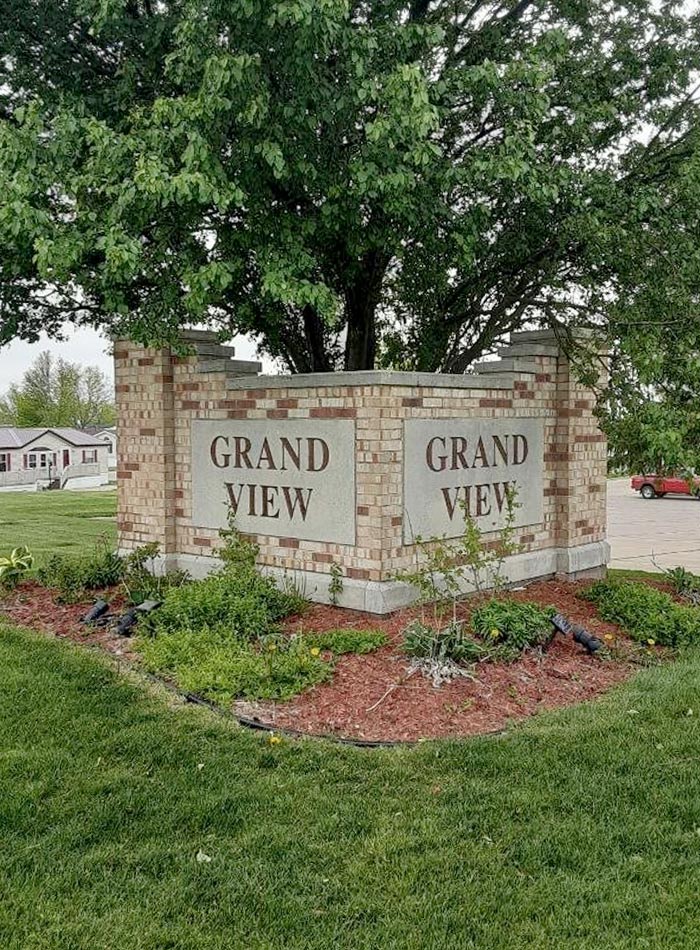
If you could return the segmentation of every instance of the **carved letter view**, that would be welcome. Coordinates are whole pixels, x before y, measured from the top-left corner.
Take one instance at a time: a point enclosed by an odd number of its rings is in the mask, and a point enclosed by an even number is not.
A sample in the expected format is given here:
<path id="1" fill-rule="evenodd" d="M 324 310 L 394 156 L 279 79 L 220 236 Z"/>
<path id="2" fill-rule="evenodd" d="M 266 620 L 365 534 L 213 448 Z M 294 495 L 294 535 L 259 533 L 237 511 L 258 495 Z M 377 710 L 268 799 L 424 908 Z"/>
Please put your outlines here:
<path id="1" fill-rule="evenodd" d="M 404 434 L 404 543 L 410 543 L 417 535 L 425 538 L 435 536 L 455 537 L 462 532 L 465 511 L 484 532 L 497 530 L 506 518 L 508 490 L 514 488 L 516 503 L 515 524 L 519 526 L 540 524 L 543 516 L 543 421 L 531 418 L 510 419 L 466 418 L 436 420 L 418 419 L 406 420 Z"/>

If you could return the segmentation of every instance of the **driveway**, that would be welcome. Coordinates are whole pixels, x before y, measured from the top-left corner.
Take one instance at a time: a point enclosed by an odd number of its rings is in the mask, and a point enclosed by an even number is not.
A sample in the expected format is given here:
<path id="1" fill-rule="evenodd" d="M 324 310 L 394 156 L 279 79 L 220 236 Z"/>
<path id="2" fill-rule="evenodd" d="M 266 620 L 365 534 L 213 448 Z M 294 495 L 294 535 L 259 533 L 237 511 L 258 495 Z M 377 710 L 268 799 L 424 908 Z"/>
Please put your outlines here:
<path id="1" fill-rule="evenodd" d="M 629 487 L 629 478 L 608 480 L 608 540 L 611 546 L 610 567 L 651 571 L 682 565 L 687 569 L 700 574 L 700 500 L 686 496 L 667 496 L 662 499 L 644 500 Z"/>

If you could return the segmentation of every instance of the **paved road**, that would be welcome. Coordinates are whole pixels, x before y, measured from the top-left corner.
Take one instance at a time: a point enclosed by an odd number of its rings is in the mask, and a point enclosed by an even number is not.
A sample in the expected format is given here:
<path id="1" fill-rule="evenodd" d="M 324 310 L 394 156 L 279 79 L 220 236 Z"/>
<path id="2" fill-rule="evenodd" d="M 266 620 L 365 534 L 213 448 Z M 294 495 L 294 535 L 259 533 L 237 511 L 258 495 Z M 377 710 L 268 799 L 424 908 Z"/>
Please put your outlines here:
<path id="1" fill-rule="evenodd" d="M 611 567 L 652 571 L 680 565 L 700 575 L 700 500 L 686 496 L 673 496 L 647 501 L 629 488 L 629 479 L 615 479 L 608 482 L 608 539 L 611 545 Z"/>

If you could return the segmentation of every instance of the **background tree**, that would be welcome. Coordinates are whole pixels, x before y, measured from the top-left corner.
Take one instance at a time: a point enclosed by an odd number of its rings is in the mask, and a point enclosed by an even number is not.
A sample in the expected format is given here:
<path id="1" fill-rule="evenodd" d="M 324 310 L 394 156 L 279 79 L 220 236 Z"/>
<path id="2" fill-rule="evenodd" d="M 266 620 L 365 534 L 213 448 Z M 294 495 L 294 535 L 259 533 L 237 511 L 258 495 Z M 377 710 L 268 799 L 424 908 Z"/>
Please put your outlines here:
<path id="1" fill-rule="evenodd" d="M 248 333 L 293 370 L 361 369 L 377 365 L 461 372 L 509 332 L 526 324 L 609 326 L 610 311 L 629 328 L 638 317 L 637 293 L 648 277 L 653 238 L 672 258 L 679 246 L 664 197 L 694 171 L 698 146 L 697 106 L 691 80 L 700 55 L 697 11 L 675 0 L 567 0 L 161 0 L 61 0 L 8 2 L 0 42 L 0 91 L 0 340 L 56 329 L 67 316 L 145 341 L 169 340 L 185 322 L 205 322 L 227 333 Z M 675 273 L 688 299 L 698 290 L 695 266 Z"/>
<path id="2" fill-rule="evenodd" d="M 600 398 L 601 421 L 608 434 L 612 465 L 618 469 L 647 472 L 700 473 L 700 317 L 697 290 L 700 267 L 700 163 L 697 156 L 684 163 L 683 174 L 659 182 L 654 190 L 649 189 L 645 208 L 637 213 L 650 223 L 634 242 L 629 242 L 622 226 L 608 230 L 609 254 L 616 259 L 623 293 L 608 308 L 609 331 L 612 354 L 610 381 Z"/>
<path id="3" fill-rule="evenodd" d="M 55 360 L 49 352 L 45 351 L 40 354 L 24 375 L 21 383 L 12 385 L 0 402 L 0 424 L 24 427 L 58 427 L 65 426 L 81 428 L 90 425 L 114 425 L 116 415 L 109 381 L 96 366 L 82 366 L 59 359 Z"/>

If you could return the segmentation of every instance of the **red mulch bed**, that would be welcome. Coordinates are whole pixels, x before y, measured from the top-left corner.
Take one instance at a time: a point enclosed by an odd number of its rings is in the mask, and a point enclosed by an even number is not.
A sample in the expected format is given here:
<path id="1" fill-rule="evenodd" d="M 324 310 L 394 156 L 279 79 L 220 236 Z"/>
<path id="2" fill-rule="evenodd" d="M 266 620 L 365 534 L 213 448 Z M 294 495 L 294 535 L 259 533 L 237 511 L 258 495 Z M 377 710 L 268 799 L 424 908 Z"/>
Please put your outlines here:
<path id="1" fill-rule="evenodd" d="M 110 603 L 112 612 L 118 612 L 126 607 L 126 600 L 119 592 L 111 591 L 102 592 L 94 591 L 89 598 L 75 603 L 63 604 L 56 601 L 54 593 L 31 580 L 23 583 L 16 590 L 0 599 L 0 616 L 5 616 L 13 623 L 80 643 L 99 647 L 117 656 L 134 659 L 135 655 L 130 648 L 130 639 L 116 635 L 109 627 L 96 627 L 84 625 L 80 622 L 98 598 L 103 594 Z"/>
<path id="2" fill-rule="evenodd" d="M 371 655 L 347 655 L 338 659 L 333 679 L 285 703 L 235 703 L 234 713 L 260 720 L 271 728 L 369 741 L 398 741 L 465 736 L 500 731 L 513 722 L 543 710 L 565 706 L 591 699 L 628 677 L 636 667 L 632 656 L 640 650 L 616 627 L 600 620 L 593 605 L 577 596 L 587 584 L 542 581 L 506 596 L 553 606 L 570 620 L 582 625 L 614 647 L 614 659 L 595 659 L 569 637 L 557 635 L 544 651 L 531 651 L 514 663 L 481 663 L 474 669 L 474 680 L 461 678 L 437 688 L 418 673 L 406 678 L 408 659 L 399 651 L 401 632 L 417 611 L 407 610 L 383 617 L 322 605 L 312 605 L 303 616 L 289 619 L 287 630 L 321 631 L 339 627 L 382 629 L 390 636 L 390 643 Z M 0 603 L 0 612 L 13 622 L 86 644 L 95 645 L 126 660 L 135 660 L 129 640 L 116 635 L 108 628 L 91 628 L 79 623 L 95 599 L 68 605 L 57 604 L 51 593 L 34 582 L 27 582 Z M 477 602 L 472 597 L 459 605 L 459 617 L 466 620 Z"/>

